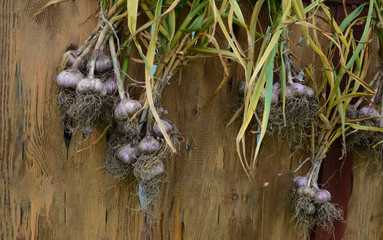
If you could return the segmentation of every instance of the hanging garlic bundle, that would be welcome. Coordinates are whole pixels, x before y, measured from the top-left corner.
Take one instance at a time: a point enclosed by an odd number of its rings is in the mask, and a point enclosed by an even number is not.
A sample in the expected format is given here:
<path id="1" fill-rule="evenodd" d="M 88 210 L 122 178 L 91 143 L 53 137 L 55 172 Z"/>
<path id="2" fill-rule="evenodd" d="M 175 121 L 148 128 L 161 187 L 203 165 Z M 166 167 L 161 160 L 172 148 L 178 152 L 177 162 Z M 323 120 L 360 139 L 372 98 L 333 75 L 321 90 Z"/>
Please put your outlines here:
<path id="1" fill-rule="evenodd" d="M 85 133 L 91 133 L 93 127 L 99 124 L 105 125 L 110 122 L 112 115 L 112 110 L 116 102 L 115 87 L 112 59 L 104 53 L 107 45 L 107 41 L 112 34 L 112 31 L 122 22 L 119 19 L 119 12 L 117 6 L 109 11 L 105 17 L 103 11 L 100 12 L 99 25 L 89 36 L 79 48 L 75 50 L 70 50 L 65 53 L 63 57 L 65 69 L 57 75 L 56 82 L 59 88 L 58 100 L 60 109 L 64 112 L 63 118 L 65 127 L 68 131 L 79 131 Z"/>

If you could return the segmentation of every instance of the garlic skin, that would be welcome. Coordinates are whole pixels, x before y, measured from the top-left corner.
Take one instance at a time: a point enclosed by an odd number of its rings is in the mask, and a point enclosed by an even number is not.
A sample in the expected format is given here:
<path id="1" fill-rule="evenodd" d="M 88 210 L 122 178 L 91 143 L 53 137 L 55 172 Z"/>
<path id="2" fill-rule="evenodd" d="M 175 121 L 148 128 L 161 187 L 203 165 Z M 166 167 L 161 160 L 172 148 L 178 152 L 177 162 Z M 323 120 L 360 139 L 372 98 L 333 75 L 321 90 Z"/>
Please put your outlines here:
<path id="1" fill-rule="evenodd" d="M 161 119 L 161 122 L 166 132 L 168 133 L 174 130 L 174 128 L 172 124 L 168 121 L 163 119 Z M 153 127 L 153 134 L 158 137 L 163 137 L 163 135 L 157 122 L 156 122 Z"/>
<path id="2" fill-rule="evenodd" d="M 280 92 L 278 89 L 277 91 L 273 92 L 275 91 L 272 92 L 271 103 L 274 104 L 278 103 L 279 99 L 279 92 Z"/>
<path id="3" fill-rule="evenodd" d="M 81 53 L 79 50 L 70 50 L 66 52 L 65 55 L 68 55 L 68 58 L 66 63 L 66 67 L 71 67 L 77 59 Z M 81 62 L 78 67 L 79 69 L 79 70 L 83 71 L 86 70 L 87 60 L 88 59 L 84 58 L 81 61 Z"/>
<path id="4" fill-rule="evenodd" d="M 162 161 L 161 160 L 157 160 L 154 164 L 147 168 L 144 167 L 140 168 L 134 168 L 134 170 L 133 172 L 136 177 L 141 179 L 144 180 L 150 180 L 164 172 L 164 165 Z"/>
<path id="5" fill-rule="evenodd" d="M 292 82 L 291 84 L 290 82 L 291 89 L 295 92 L 295 96 L 301 96 L 305 95 L 305 88 L 307 88 L 303 85 L 299 83 L 296 83 Z"/>
<path id="6" fill-rule="evenodd" d="M 279 90 L 280 90 L 281 85 L 280 82 L 277 82 L 273 84 L 272 90 L 273 92 Z"/>
<path id="7" fill-rule="evenodd" d="M 314 204 L 310 203 L 306 208 L 306 214 L 311 215 L 315 213 L 316 209 Z"/>
<path id="8" fill-rule="evenodd" d="M 240 83 L 238 88 L 238 92 L 240 96 L 244 96 L 246 85 L 246 79 L 242 79 Z"/>
<path id="9" fill-rule="evenodd" d="M 300 187 L 307 186 L 308 184 L 308 180 L 307 176 L 297 176 L 299 177 L 295 177 L 293 180 L 294 184 L 298 187 Z"/>
<path id="10" fill-rule="evenodd" d="M 311 198 L 315 198 L 316 194 L 316 193 L 315 189 L 311 187 L 308 192 L 305 193 L 307 197 Z"/>
<path id="11" fill-rule="evenodd" d="M 295 93 L 293 89 L 292 90 L 291 86 L 287 85 L 285 89 L 285 98 L 289 100 L 293 99 L 295 97 Z"/>
<path id="12" fill-rule="evenodd" d="M 136 100 L 128 99 L 124 98 L 118 103 L 114 110 L 114 118 L 118 121 L 123 121 L 128 119 L 134 115 L 137 112 L 142 109 L 142 105 L 137 101 Z"/>
<path id="13" fill-rule="evenodd" d="M 89 92 L 95 93 L 100 95 L 101 96 L 106 96 L 107 92 L 107 90 L 105 86 L 101 81 L 100 79 L 96 78 L 85 78 L 79 82 L 76 88 L 76 93 L 81 94 Z"/>
<path id="14" fill-rule="evenodd" d="M 280 82 L 277 82 L 273 84 L 272 89 L 271 103 L 274 104 L 278 103 L 279 99 L 279 95 L 280 95 L 281 90 L 280 86 L 281 88 Z"/>
<path id="15" fill-rule="evenodd" d="M 113 64 L 111 58 L 107 56 L 101 51 L 100 51 L 95 62 L 94 72 L 97 73 L 101 73 L 112 69 L 113 68 Z M 88 62 L 86 67 L 89 72 L 90 69 L 90 65 L 91 61 L 88 61 Z"/>
<path id="16" fill-rule="evenodd" d="M 65 88 L 70 88 L 75 89 L 80 81 L 86 77 L 77 69 L 75 68 L 70 68 L 59 73 L 56 78 L 56 82 L 58 86 Z"/>
<path id="17" fill-rule="evenodd" d="M 302 195 L 303 195 L 309 198 L 314 198 L 316 196 L 316 192 L 314 188 L 308 186 L 304 186 L 302 190 Z"/>
<path id="18" fill-rule="evenodd" d="M 293 83 L 289 83 L 286 85 L 285 94 L 286 99 L 292 99 L 295 97 L 301 97 L 303 96 L 309 99 L 310 98 L 314 98 L 315 96 L 315 91 L 310 87 L 297 83 L 291 82 Z"/>
<path id="19" fill-rule="evenodd" d="M 147 136 L 143 138 L 136 147 L 137 153 L 140 154 L 148 154 L 150 155 L 156 153 L 160 148 L 160 143 L 155 139 L 151 136 Z"/>
<path id="20" fill-rule="evenodd" d="M 316 193 L 315 197 L 315 201 L 319 203 L 327 202 L 331 200 L 331 195 L 329 191 L 325 190 L 318 190 Z"/>
<path id="21" fill-rule="evenodd" d="M 377 110 L 376 109 L 372 104 L 368 104 L 370 105 L 364 107 L 359 110 L 359 115 L 362 117 L 375 117 L 380 115 L 379 111 Z"/>
<path id="22" fill-rule="evenodd" d="M 314 98 L 315 96 L 315 92 L 311 87 L 305 86 L 305 94 L 306 98 Z"/>
<path id="23" fill-rule="evenodd" d="M 66 52 L 65 51 L 65 55 L 68 55 L 68 58 L 66 64 L 67 67 L 71 67 L 77 58 L 79 53 L 78 51 L 74 50 L 70 50 Z"/>
<path id="24" fill-rule="evenodd" d="M 135 151 L 135 146 L 129 143 L 129 144 L 122 146 L 117 149 L 115 154 L 116 158 L 127 164 L 132 164 L 136 162 L 137 161 L 137 157 Z"/>
<path id="25" fill-rule="evenodd" d="M 121 133 L 125 135 L 132 136 L 137 135 L 138 133 L 138 129 L 133 127 L 133 125 L 127 122 L 122 122 L 117 124 L 117 130 Z"/>
<path id="26" fill-rule="evenodd" d="M 297 194 L 299 195 L 303 195 L 304 189 L 307 187 L 303 186 L 301 188 L 300 186 L 297 190 Z"/>
<path id="27" fill-rule="evenodd" d="M 111 78 L 106 79 L 106 81 L 104 81 L 104 84 L 107 90 L 107 93 L 112 94 L 118 93 L 117 92 L 117 84 L 114 79 L 115 78 L 109 77 Z"/>
<path id="28" fill-rule="evenodd" d="M 279 99 L 279 96 L 281 91 L 280 87 L 280 83 L 278 82 L 272 86 L 272 93 L 271 100 L 271 104 L 275 104 L 278 103 Z M 265 89 L 262 89 L 260 96 L 260 99 L 263 103 L 265 100 Z"/>

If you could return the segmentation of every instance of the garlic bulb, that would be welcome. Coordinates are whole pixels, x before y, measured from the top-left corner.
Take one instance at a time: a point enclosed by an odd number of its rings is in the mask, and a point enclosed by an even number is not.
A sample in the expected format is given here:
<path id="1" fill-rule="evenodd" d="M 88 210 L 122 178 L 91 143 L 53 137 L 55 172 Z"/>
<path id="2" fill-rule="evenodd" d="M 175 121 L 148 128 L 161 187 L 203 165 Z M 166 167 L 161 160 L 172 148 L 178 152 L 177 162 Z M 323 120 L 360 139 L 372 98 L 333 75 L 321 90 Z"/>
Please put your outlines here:
<path id="1" fill-rule="evenodd" d="M 77 59 L 81 53 L 79 50 L 70 50 L 66 52 L 65 55 L 68 55 L 68 58 L 66 63 L 66 67 L 71 67 Z M 81 62 L 78 67 L 79 70 L 84 71 L 86 68 L 87 62 L 86 58 L 83 58 L 81 61 Z"/>
<path id="2" fill-rule="evenodd" d="M 79 94 L 89 92 L 95 93 L 100 95 L 101 96 L 105 96 L 107 92 L 107 90 L 104 84 L 97 78 L 85 78 L 79 82 L 76 88 L 76 92 Z"/>
<path id="3" fill-rule="evenodd" d="M 291 82 L 293 83 L 289 83 L 291 87 L 291 89 L 295 92 L 295 96 L 301 96 L 305 95 L 305 86 L 299 83 L 297 83 Z"/>
<path id="4" fill-rule="evenodd" d="M 167 133 L 171 132 L 174 129 L 172 124 L 168 121 L 167 120 L 161 119 L 161 122 L 164 128 Z M 157 122 L 154 125 L 153 130 L 153 134 L 158 137 L 163 137 L 163 135 Z"/>
<path id="5" fill-rule="evenodd" d="M 95 62 L 94 72 L 96 73 L 100 73 L 104 72 L 113 68 L 113 64 L 111 58 L 107 56 L 101 51 L 100 51 Z M 87 67 L 88 71 L 90 69 L 90 65 L 92 61 L 88 61 Z"/>
<path id="6" fill-rule="evenodd" d="M 331 195 L 329 191 L 325 190 L 318 190 L 316 193 L 315 197 L 315 201 L 320 203 L 322 202 L 326 202 L 331 200 Z"/>
<path id="7" fill-rule="evenodd" d="M 142 108 L 141 104 L 137 101 L 135 100 L 123 98 L 117 105 L 114 110 L 114 116 L 117 121 L 123 121 L 128 119 L 134 115 L 137 112 L 142 109 Z"/>
<path id="8" fill-rule="evenodd" d="M 129 143 L 129 144 L 119 147 L 116 152 L 115 155 L 117 158 L 127 164 L 131 164 L 136 162 L 137 161 L 137 157 L 135 153 L 135 146 Z"/>
<path id="9" fill-rule="evenodd" d="M 145 180 L 150 180 L 164 172 L 164 165 L 162 161 L 161 160 L 157 160 L 154 164 L 147 168 L 143 167 L 139 168 L 134 168 L 134 170 L 133 172 L 136 177 Z"/>
<path id="10" fill-rule="evenodd" d="M 306 98 L 314 98 L 315 96 L 315 92 L 311 87 L 305 86 L 305 94 Z"/>
<path id="11" fill-rule="evenodd" d="M 146 136 L 140 141 L 136 148 L 138 153 L 141 154 L 153 154 L 159 150 L 160 148 L 160 143 L 155 139 L 151 136 Z"/>
<path id="12" fill-rule="evenodd" d="M 65 88 L 71 88 L 75 89 L 80 81 L 86 77 L 76 68 L 70 68 L 59 73 L 56 78 L 56 82 L 58 85 L 59 86 Z"/>
<path id="13" fill-rule="evenodd" d="M 127 122 L 122 122 L 117 124 L 117 130 L 121 133 L 129 136 L 133 136 L 138 134 L 138 129 L 134 127 L 134 125 Z"/>
<path id="14" fill-rule="evenodd" d="M 113 77 L 110 77 L 104 81 L 104 84 L 106 88 L 108 93 L 111 94 L 115 94 L 117 91 L 117 84 Z"/>
<path id="15" fill-rule="evenodd" d="M 295 177 L 293 180 L 294 184 L 298 187 L 300 187 L 307 186 L 308 182 L 308 180 L 307 176 L 297 176 L 299 177 Z"/>
<path id="16" fill-rule="evenodd" d="M 287 85 L 285 89 L 285 98 L 289 100 L 293 99 L 295 97 L 295 93 L 291 86 Z"/>
<path id="17" fill-rule="evenodd" d="M 372 104 L 368 104 L 370 105 L 364 107 L 359 110 L 359 113 L 361 117 L 375 117 L 380 115 L 380 114 Z"/>

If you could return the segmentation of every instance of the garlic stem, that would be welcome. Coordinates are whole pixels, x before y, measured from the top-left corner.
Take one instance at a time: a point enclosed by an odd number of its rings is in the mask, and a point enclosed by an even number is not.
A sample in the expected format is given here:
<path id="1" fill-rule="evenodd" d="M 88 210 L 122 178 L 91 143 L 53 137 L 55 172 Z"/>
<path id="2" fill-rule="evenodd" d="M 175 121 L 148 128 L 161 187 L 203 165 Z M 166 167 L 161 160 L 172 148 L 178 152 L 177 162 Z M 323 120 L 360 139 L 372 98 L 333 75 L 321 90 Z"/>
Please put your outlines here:
<path id="1" fill-rule="evenodd" d="M 117 86 L 120 98 L 121 99 L 125 98 L 125 93 L 123 83 L 121 76 L 120 64 L 119 63 L 117 58 L 117 54 L 116 54 L 114 41 L 113 36 L 110 36 L 109 39 L 109 46 L 110 52 L 112 59 L 114 72 L 116 79 Z M 127 91 L 127 98 L 129 98 L 129 95 Z"/>
<path id="2" fill-rule="evenodd" d="M 291 72 L 291 66 L 289 57 L 288 56 L 286 52 L 284 55 L 283 53 L 284 57 L 285 63 L 287 75 L 288 83 L 291 84 L 293 83 L 292 78 L 293 78 Z"/>
<path id="3" fill-rule="evenodd" d="M 114 5 L 113 6 L 109 11 L 107 15 L 108 18 L 110 19 L 114 14 L 118 10 L 122 7 L 125 2 L 126 4 L 126 0 L 121 0 L 119 1 Z"/>
<path id="4" fill-rule="evenodd" d="M 95 41 L 94 41 L 90 43 L 87 47 L 77 58 L 73 64 L 72 67 L 77 68 L 78 68 L 78 67 L 81 63 L 84 58 L 90 51 L 94 45 L 95 43 Z"/>
<path id="5" fill-rule="evenodd" d="M 89 78 L 93 78 L 94 76 L 95 63 L 97 59 L 100 49 L 103 43 L 103 41 L 107 33 L 108 29 L 107 27 L 106 27 L 102 29 L 98 38 L 97 42 L 90 60 L 90 67 L 88 75 Z"/>
<path id="6" fill-rule="evenodd" d="M 93 41 L 97 36 L 96 33 L 98 29 L 98 26 L 88 37 L 77 50 L 78 50 L 81 54 L 84 49 L 85 48 L 87 47 L 89 43 Z"/>

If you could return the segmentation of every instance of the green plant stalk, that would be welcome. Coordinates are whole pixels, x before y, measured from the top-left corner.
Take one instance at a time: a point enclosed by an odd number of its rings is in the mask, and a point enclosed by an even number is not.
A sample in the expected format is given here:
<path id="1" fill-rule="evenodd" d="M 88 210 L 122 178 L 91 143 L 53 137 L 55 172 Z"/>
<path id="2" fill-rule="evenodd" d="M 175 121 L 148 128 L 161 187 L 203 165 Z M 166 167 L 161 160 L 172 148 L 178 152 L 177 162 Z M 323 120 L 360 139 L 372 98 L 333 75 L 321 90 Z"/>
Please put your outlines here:
<path id="1" fill-rule="evenodd" d="M 180 0 L 175 0 L 173 4 L 161 15 L 159 16 L 155 16 L 155 19 L 153 19 L 148 22 L 147 22 L 140 27 L 137 31 L 133 32 L 126 41 L 129 43 L 133 41 L 134 43 L 137 34 L 141 32 L 147 28 L 151 26 L 161 19 L 161 18 L 166 16 L 176 7 Z"/>
<path id="2" fill-rule="evenodd" d="M 114 4 L 112 8 L 108 11 L 107 18 L 110 19 L 117 11 L 118 10 L 123 7 L 123 4 L 126 3 L 127 0 L 120 0 L 115 4 Z"/>
<path id="3" fill-rule="evenodd" d="M 191 52 L 203 53 L 211 55 L 218 55 L 218 53 L 216 49 L 215 48 L 201 47 L 191 47 L 189 48 Z M 229 51 L 225 50 L 220 50 L 222 55 L 223 56 L 229 58 L 238 62 L 236 55 Z"/>
<path id="4" fill-rule="evenodd" d="M 335 113 L 339 112 L 340 116 L 332 119 L 333 126 L 329 129 L 322 129 L 316 141 L 319 147 L 316 151 L 315 149 L 315 145 L 313 145 L 313 149 L 316 153 L 313 159 L 313 163 L 310 176 L 310 183 L 312 178 L 315 185 L 316 185 L 317 177 L 320 168 L 320 164 L 329 148 L 332 142 L 337 138 L 344 135 L 345 130 L 343 125 L 341 128 L 341 134 L 332 134 L 334 133 L 334 128 L 333 128 L 338 121 L 337 119 L 341 118 L 344 119 L 342 104 L 341 102 L 336 105 L 340 107 L 337 111 L 332 111 L 328 107 L 326 117 L 328 118 L 331 112 Z M 313 31 L 316 44 L 309 35 L 305 27 L 301 26 L 305 36 L 309 43 L 312 48 L 320 55 L 323 66 L 327 69 L 325 66 L 329 66 L 326 58 L 323 53 L 319 47 L 315 28 Z M 325 78 L 327 77 L 329 83 L 331 83 L 331 88 L 337 90 L 335 94 L 331 95 L 330 93 L 330 97 L 335 97 L 339 98 L 341 97 L 339 85 L 340 81 L 345 73 L 345 69 L 340 69 L 340 73 L 337 77 L 336 81 L 331 81 L 333 75 L 325 74 Z M 299 19 L 304 19 L 303 11 L 301 6 L 294 2 L 293 7 L 294 10 Z M 348 45 L 347 41 L 343 37 L 342 42 L 344 45 Z M 328 106 L 332 106 L 333 100 L 326 105 Z M 348 49 L 345 53 L 346 58 L 348 54 Z M 335 130 L 338 133 L 340 133 L 338 129 Z M 330 144 L 326 144 L 329 142 L 330 137 Z M 332 116 L 335 117 L 336 115 Z M 352 65 L 349 66 L 352 67 Z"/>
<path id="5" fill-rule="evenodd" d="M 286 93 L 286 68 L 285 64 L 284 59 L 285 58 L 281 57 L 281 67 L 280 74 L 281 88 L 282 106 L 282 112 L 283 116 L 284 126 L 286 126 L 285 110 L 286 102 L 285 91 Z M 280 45 L 279 55 L 282 56 L 283 54 L 283 50 L 285 47 L 285 43 L 283 40 Z"/>
<path id="6" fill-rule="evenodd" d="M 122 70 L 125 73 L 127 73 L 128 65 L 129 67 L 129 62 L 130 58 L 129 57 L 125 57 L 127 58 L 124 58 Z M 131 44 L 126 50 L 126 56 L 129 56 L 131 52 Z M 124 83 L 126 75 L 124 73 L 122 76 L 122 82 Z"/>
<path id="7" fill-rule="evenodd" d="M 154 19 L 154 15 L 150 12 L 148 6 L 144 3 L 141 2 L 140 5 L 144 12 L 147 16 L 150 20 Z M 161 22 L 161 24 L 159 28 L 160 32 L 169 40 L 170 40 L 170 35 L 169 37 L 167 26 Z"/>
<path id="8" fill-rule="evenodd" d="M 154 81 L 153 70 L 152 72 L 154 59 L 156 48 L 156 37 L 158 33 L 159 29 L 159 21 L 155 21 L 153 26 L 153 30 L 146 56 L 143 54 L 142 49 L 134 36 L 133 38 L 134 42 L 140 55 L 144 62 L 146 67 L 145 70 L 145 78 L 146 98 L 150 109 L 150 113 L 155 119 L 167 143 L 173 152 L 177 152 L 169 136 L 164 128 L 159 116 L 155 108 L 153 99 L 152 90 L 152 81 Z M 164 15 L 161 15 L 162 1 L 158 1 L 156 6 L 155 13 L 155 17 L 156 19 Z M 149 124 L 151 120 L 148 120 Z"/>
<path id="9" fill-rule="evenodd" d="M 368 15 L 366 16 L 370 16 L 367 19 L 362 37 L 361 36 L 360 42 L 357 47 L 352 56 L 345 67 L 341 66 L 335 82 L 335 86 L 333 87 L 338 87 L 343 77 L 347 70 L 350 70 L 359 54 L 362 49 L 363 45 L 366 40 L 368 34 L 368 30 L 370 26 L 371 19 L 373 7 L 373 0 L 370 0 Z M 336 95 L 330 95 L 329 104 L 330 108 L 326 111 L 326 116 L 330 116 L 329 115 L 331 111 L 331 107 L 335 101 Z"/>
<path id="10" fill-rule="evenodd" d="M 176 33 L 170 44 L 170 48 L 168 49 L 172 49 L 176 44 L 181 36 L 182 36 L 183 32 L 182 30 L 186 28 L 189 24 L 192 19 L 204 8 L 206 7 L 209 2 L 210 1 L 206 0 L 201 3 L 191 12 L 187 15 L 184 21 L 180 26 L 178 31 Z M 165 55 L 166 57 L 166 52 Z M 194 0 L 196 1 L 198 0 Z"/>

